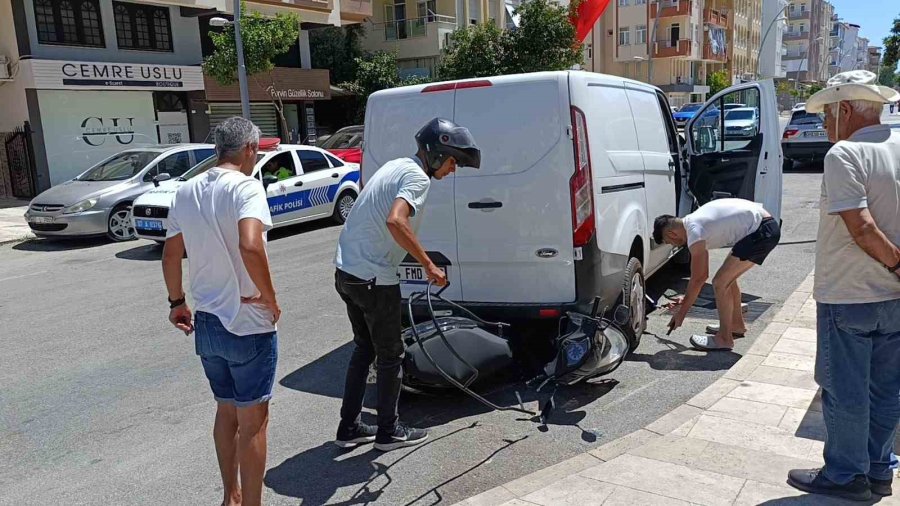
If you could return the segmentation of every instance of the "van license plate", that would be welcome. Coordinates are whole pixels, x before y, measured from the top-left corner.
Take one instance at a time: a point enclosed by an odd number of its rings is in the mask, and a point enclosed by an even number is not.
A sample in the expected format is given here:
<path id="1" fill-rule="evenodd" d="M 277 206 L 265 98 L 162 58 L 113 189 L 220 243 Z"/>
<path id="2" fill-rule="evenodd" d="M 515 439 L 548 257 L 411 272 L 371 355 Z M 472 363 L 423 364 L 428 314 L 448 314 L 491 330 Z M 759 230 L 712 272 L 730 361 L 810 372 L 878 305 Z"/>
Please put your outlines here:
<path id="1" fill-rule="evenodd" d="M 412 285 L 419 284 L 423 285 L 428 283 L 428 279 L 424 267 L 419 264 L 400 264 L 399 271 L 400 280 L 401 284 L 408 284 Z M 442 266 L 440 268 L 447 276 L 447 268 Z"/>
<path id="2" fill-rule="evenodd" d="M 804 134 L 808 137 L 824 137 L 826 136 L 826 132 L 822 131 L 815 131 L 811 132 L 807 132 Z"/>
<path id="3" fill-rule="evenodd" d="M 139 229 L 150 230 L 157 230 L 159 231 L 163 230 L 162 222 L 159 220 L 135 219 L 135 227 Z"/>

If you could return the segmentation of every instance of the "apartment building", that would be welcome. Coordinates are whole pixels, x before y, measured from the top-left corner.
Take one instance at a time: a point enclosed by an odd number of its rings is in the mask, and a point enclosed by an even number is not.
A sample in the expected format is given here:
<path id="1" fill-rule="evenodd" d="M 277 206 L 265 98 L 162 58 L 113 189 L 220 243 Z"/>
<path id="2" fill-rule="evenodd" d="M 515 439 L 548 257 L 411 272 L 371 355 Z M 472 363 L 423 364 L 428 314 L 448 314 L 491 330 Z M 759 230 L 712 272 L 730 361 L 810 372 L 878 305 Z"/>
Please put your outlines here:
<path id="1" fill-rule="evenodd" d="M 865 37 L 858 37 L 857 42 L 857 49 L 855 62 L 854 69 L 867 69 L 868 57 L 869 39 Z"/>
<path id="2" fill-rule="evenodd" d="M 866 69 L 877 74 L 880 72 L 882 55 L 882 47 L 869 47 L 867 53 L 867 62 Z"/>
<path id="3" fill-rule="evenodd" d="M 783 38 L 783 33 L 787 24 L 787 19 L 784 15 L 784 11 L 788 4 L 788 0 L 763 0 L 762 21 L 762 38 L 759 53 L 758 70 L 758 78 L 784 78 L 786 74 L 783 58 L 787 51 Z"/>
<path id="4" fill-rule="evenodd" d="M 804 82 L 824 82 L 829 77 L 828 55 L 830 48 L 830 36 L 834 8 L 829 2 L 822 0 L 789 0 L 787 27 L 783 35 L 787 50 L 784 58 L 787 78 Z"/>
<path id="5" fill-rule="evenodd" d="M 705 100 L 709 91 L 705 83 L 709 73 L 728 68 L 730 55 L 729 35 L 733 25 L 733 0 L 615 0 L 596 24 L 586 43 L 592 48 L 590 57 L 586 58 L 585 67 L 588 70 L 627 77 L 654 84 L 666 92 L 672 105 Z"/>
<path id="6" fill-rule="evenodd" d="M 762 8 L 763 0 L 734 0 L 733 28 L 731 32 L 731 53 L 728 66 L 733 82 L 737 83 L 743 80 L 753 80 L 757 73 L 757 67 L 761 38 Z"/>
<path id="7" fill-rule="evenodd" d="M 834 16 L 832 22 L 832 28 L 830 32 L 829 68 L 830 76 L 856 68 L 859 51 L 859 25 L 848 23 Z"/>
<path id="8" fill-rule="evenodd" d="M 508 28 L 516 26 L 516 18 L 513 13 L 522 0 L 374 0 L 372 17 L 365 23 L 366 33 L 362 41 L 363 48 L 369 51 L 388 51 L 396 53 L 402 75 L 434 76 L 434 72 L 442 51 L 449 42 L 450 35 L 457 29 L 487 21 L 496 23 L 500 26 Z"/>

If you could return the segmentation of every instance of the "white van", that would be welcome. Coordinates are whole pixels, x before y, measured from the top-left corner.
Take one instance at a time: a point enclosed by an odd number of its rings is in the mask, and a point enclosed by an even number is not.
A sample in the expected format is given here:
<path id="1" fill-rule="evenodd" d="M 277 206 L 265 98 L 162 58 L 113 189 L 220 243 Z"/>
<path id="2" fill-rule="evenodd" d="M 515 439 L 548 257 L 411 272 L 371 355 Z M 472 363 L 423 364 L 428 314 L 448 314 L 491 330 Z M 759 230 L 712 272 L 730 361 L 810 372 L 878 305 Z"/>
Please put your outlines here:
<path id="1" fill-rule="evenodd" d="M 465 304 L 482 317 L 504 319 L 557 319 L 568 310 L 587 311 L 593 298 L 599 295 L 610 306 L 620 297 L 631 310 L 629 337 L 635 347 L 645 327 L 644 278 L 659 270 L 673 255 L 672 247 L 653 243 L 653 220 L 661 214 L 684 215 L 711 199 L 731 196 L 760 201 L 775 217 L 780 217 L 782 160 L 774 86 L 771 80 L 738 85 L 715 95 L 686 126 L 686 144 L 677 132 L 665 94 L 653 86 L 623 78 L 580 71 L 561 71 L 507 76 L 390 89 L 373 94 L 367 104 L 362 181 L 390 159 L 415 154 L 414 133 L 433 117 L 444 117 L 470 129 L 482 152 L 481 170 L 461 168 L 453 177 L 433 182 L 417 233 L 434 262 L 446 268 L 450 285 L 444 295 Z M 720 113 L 728 102 L 759 108 L 759 127 L 753 135 L 730 138 Z M 423 286 L 423 270 L 409 256 L 400 269 L 404 297 Z"/>

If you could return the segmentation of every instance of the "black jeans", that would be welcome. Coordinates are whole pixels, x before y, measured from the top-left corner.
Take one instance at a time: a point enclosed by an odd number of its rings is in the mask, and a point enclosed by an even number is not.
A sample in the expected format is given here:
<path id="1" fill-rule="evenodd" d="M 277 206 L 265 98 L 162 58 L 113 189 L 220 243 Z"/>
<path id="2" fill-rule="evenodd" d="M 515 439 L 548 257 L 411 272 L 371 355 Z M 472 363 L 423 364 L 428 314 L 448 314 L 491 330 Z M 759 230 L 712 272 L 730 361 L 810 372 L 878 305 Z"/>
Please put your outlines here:
<path id="1" fill-rule="evenodd" d="M 398 420 L 398 402 L 401 389 L 402 367 L 405 349 L 401 337 L 401 295 L 399 285 L 376 285 L 375 280 L 365 281 L 337 269 L 335 276 L 336 290 L 346 304 L 356 346 L 348 365 L 341 414 L 341 425 L 354 426 L 359 423 L 370 365 L 376 363 L 377 422 L 380 433 L 393 433 Z"/>

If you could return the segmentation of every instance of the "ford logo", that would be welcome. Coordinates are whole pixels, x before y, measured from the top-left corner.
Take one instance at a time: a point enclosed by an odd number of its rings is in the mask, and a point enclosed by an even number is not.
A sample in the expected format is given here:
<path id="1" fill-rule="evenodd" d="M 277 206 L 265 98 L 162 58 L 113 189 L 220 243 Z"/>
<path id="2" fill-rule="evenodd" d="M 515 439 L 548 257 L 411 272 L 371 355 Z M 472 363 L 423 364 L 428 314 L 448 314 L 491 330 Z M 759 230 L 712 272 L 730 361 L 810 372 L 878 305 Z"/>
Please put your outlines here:
<path id="1" fill-rule="evenodd" d="M 540 258 L 552 258 L 558 255 L 558 250 L 551 248 L 543 248 L 536 251 L 536 255 Z"/>

